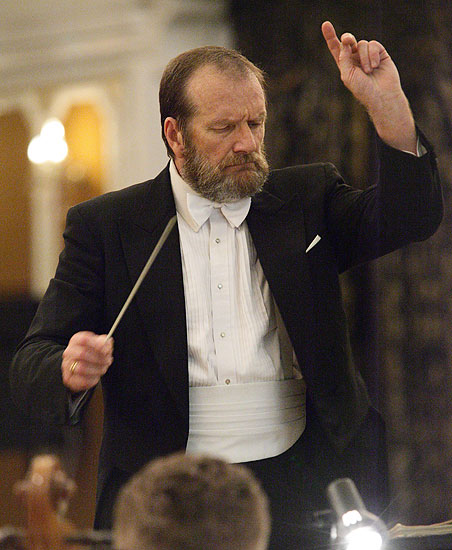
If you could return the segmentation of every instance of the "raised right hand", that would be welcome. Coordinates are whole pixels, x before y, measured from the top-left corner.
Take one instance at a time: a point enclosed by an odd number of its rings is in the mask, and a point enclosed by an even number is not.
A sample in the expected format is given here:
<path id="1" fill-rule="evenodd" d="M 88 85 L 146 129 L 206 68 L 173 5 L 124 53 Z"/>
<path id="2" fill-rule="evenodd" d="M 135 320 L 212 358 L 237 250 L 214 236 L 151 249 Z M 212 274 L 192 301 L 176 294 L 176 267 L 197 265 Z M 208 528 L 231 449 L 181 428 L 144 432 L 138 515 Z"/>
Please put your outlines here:
<path id="1" fill-rule="evenodd" d="M 63 357 L 61 366 L 63 383 L 69 389 L 73 392 L 77 392 L 87 390 L 97 385 L 100 379 L 107 371 L 113 360 L 113 338 L 107 339 L 107 335 L 98 335 L 94 333 L 86 331 L 82 331 L 73 335 L 63 353 Z"/>
<path id="2" fill-rule="evenodd" d="M 340 71 L 341 78 L 345 85 L 364 106 L 368 112 L 381 139 L 392 147 L 417 154 L 417 137 L 414 119 L 407 99 L 402 89 L 398 71 L 394 63 L 382 44 L 374 40 L 369 41 L 363 40 L 357 41 L 352 33 L 343 33 L 340 41 L 333 26 L 328 20 L 322 24 L 322 32 L 329 49 Z"/>

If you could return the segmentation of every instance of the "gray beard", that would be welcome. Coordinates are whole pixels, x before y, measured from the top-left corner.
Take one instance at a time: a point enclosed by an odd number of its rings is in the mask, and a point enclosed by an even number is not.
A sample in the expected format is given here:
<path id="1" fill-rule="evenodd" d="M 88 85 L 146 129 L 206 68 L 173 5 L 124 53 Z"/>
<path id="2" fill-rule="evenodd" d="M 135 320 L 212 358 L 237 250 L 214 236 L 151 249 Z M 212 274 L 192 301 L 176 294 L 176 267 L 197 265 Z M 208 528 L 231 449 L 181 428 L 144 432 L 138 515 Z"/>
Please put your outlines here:
<path id="1" fill-rule="evenodd" d="M 198 194 L 213 202 L 220 203 L 236 202 L 241 199 L 252 196 L 261 190 L 268 176 L 269 170 L 264 150 L 259 153 L 237 154 L 232 157 L 230 155 L 216 167 L 212 166 L 209 161 L 192 146 L 187 146 L 185 150 L 185 162 L 181 170 L 182 176 Z M 255 168 L 242 173 L 224 175 L 223 171 L 225 167 L 234 164 L 244 164 L 250 162 L 254 163 Z"/>

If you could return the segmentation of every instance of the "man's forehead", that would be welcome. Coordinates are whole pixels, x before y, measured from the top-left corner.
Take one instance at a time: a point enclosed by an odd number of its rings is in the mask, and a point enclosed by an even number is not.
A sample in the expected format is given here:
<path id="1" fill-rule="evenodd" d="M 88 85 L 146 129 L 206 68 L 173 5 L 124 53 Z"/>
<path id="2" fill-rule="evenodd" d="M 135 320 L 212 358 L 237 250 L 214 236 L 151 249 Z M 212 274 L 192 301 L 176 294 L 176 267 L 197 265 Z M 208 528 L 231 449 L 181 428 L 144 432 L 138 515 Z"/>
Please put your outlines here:
<path id="1" fill-rule="evenodd" d="M 261 85 L 256 76 L 250 71 L 240 72 L 236 70 L 222 69 L 212 65 L 206 65 L 196 70 L 187 83 L 187 95 L 197 109 L 203 111 L 214 107 L 224 112 L 226 117 L 227 112 L 234 110 L 234 103 L 254 104 L 255 108 L 260 111 L 265 111 L 265 96 Z"/>

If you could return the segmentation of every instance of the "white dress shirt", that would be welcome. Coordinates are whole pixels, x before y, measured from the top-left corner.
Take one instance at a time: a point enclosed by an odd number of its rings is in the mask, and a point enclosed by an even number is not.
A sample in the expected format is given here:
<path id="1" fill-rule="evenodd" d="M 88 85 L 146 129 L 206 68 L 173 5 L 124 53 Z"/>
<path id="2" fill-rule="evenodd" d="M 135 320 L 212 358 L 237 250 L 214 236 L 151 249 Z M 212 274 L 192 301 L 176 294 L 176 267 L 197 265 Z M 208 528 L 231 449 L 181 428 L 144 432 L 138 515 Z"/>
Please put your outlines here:
<path id="1" fill-rule="evenodd" d="M 170 167 L 171 183 L 175 200 L 180 238 L 187 321 L 189 386 L 210 386 L 281 380 L 300 376 L 298 370 L 294 369 L 294 356 L 261 266 L 245 220 L 252 200 L 248 198 L 230 205 L 214 205 L 209 207 L 209 201 L 196 195 L 195 191 L 184 181 L 171 160 Z M 280 343 L 280 332 L 283 336 Z"/>

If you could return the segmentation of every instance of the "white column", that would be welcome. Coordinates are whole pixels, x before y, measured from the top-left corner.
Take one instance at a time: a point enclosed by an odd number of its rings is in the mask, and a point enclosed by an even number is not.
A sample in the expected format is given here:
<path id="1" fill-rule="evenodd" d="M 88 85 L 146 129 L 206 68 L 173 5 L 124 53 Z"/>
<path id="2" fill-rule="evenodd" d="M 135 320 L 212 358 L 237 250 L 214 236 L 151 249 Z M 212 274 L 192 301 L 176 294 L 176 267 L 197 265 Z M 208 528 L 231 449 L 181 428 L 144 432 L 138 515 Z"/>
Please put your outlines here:
<path id="1" fill-rule="evenodd" d="M 42 165 L 37 165 L 33 167 L 32 187 L 30 191 L 31 217 L 31 292 L 33 296 L 39 299 L 45 291 L 50 280 L 54 275 L 59 253 L 62 245 L 60 221 L 60 206 L 58 192 L 60 166 L 47 163 Z"/>
<path id="2" fill-rule="evenodd" d="M 118 177 L 114 179 L 121 188 L 153 177 L 162 169 L 166 162 L 165 148 L 160 137 L 160 127 L 158 97 L 158 82 L 155 77 L 154 60 L 144 56 L 131 62 L 124 76 L 119 116 L 119 136 L 118 152 L 120 161 L 117 165 Z"/>

